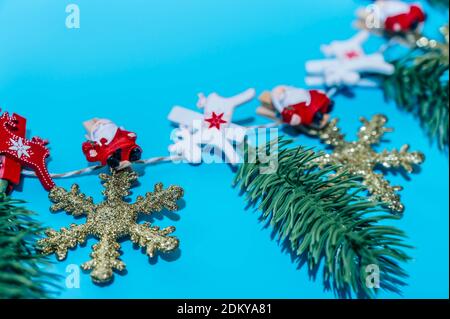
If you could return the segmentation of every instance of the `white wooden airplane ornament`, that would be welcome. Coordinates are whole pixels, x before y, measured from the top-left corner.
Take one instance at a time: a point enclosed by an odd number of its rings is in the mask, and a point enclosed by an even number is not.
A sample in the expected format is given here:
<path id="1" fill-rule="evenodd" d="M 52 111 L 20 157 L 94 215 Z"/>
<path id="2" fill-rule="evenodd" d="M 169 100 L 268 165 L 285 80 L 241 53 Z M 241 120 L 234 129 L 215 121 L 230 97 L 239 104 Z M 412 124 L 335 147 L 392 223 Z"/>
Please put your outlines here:
<path id="1" fill-rule="evenodd" d="M 203 110 L 203 114 L 191 110 L 180 106 L 174 106 L 168 117 L 170 121 L 181 126 L 174 133 L 173 139 L 175 143 L 169 146 L 170 153 L 175 156 L 180 156 L 190 163 L 201 163 L 203 151 L 212 149 L 223 153 L 227 162 L 234 165 L 240 162 L 241 157 L 235 149 L 233 143 L 239 144 L 243 142 L 247 132 L 247 128 L 235 124 L 231 122 L 235 108 L 251 100 L 255 97 L 255 89 L 249 89 L 235 96 L 227 98 L 218 95 L 217 93 L 213 93 L 207 96 L 199 93 L 199 100 L 197 106 Z"/>
<path id="2" fill-rule="evenodd" d="M 308 75 L 305 79 L 307 86 L 318 86 L 337 87 L 346 86 L 351 87 L 355 86 L 368 87 L 375 87 L 379 84 L 375 81 L 364 77 L 365 74 L 374 74 L 389 75 L 394 72 L 394 66 L 386 62 L 382 53 L 378 52 L 371 54 L 365 54 L 362 44 L 367 40 L 369 33 L 364 30 L 347 40 L 341 41 L 334 41 L 327 45 L 322 45 L 321 50 L 328 59 L 314 60 L 306 62 L 306 70 Z"/>

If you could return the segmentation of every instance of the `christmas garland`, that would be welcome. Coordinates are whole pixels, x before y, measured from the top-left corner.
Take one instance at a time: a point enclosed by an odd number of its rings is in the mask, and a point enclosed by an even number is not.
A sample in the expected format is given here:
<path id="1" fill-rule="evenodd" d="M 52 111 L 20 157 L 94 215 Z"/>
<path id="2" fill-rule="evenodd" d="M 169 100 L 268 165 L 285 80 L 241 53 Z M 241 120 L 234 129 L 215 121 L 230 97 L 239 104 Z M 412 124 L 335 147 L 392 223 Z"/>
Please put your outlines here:
<path id="1" fill-rule="evenodd" d="M 411 247 L 403 242 L 404 233 L 397 228 L 380 224 L 384 221 L 397 218 L 382 209 L 378 203 L 370 201 L 361 193 L 364 189 L 351 174 L 344 172 L 334 175 L 330 174 L 339 167 L 319 168 L 315 160 L 325 155 L 302 147 L 289 148 L 292 142 L 279 140 L 278 167 L 276 174 L 260 174 L 260 169 L 267 164 L 258 161 L 251 163 L 245 162 L 238 171 L 235 183 L 240 184 L 250 204 L 257 205 L 262 212 L 263 219 L 269 221 L 282 241 L 287 240 L 291 249 L 301 264 L 306 263 L 311 274 L 316 274 L 323 260 L 323 279 L 326 287 L 333 289 L 338 297 L 345 298 L 354 295 L 363 298 L 370 298 L 375 296 L 377 289 L 370 289 L 366 281 L 369 265 L 377 265 L 380 270 L 380 275 L 383 279 L 379 287 L 386 290 L 400 293 L 399 287 L 404 285 L 403 279 L 407 276 L 399 264 L 410 259 L 401 249 Z M 245 157 L 256 158 L 255 153 L 266 154 L 274 145 L 267 145 L 259 149 L 248 148 Z"/>
<path id="2" fill-rule="evenodd" d="M 403 285 L 400 279 L 406 276 L 396 261 L 406 261 L 409 257 L 397 248 L 407 247 L 400 238 L 404 235 L 394 228 L 377 224 L 395 216 L 371 214 L 383 211 L 381 204 L 402 212 L 403 208 L 396 193 L 401 188 L 392 186 L 379 175 L 373 172 L 375 164 L 381 161 L 385 167 L 397 167 L 412 171 L 412 167 L 424 161 L 420 152 L 408 152 L 407 148 L 376 153 L 372 148 L 389 129 L 384 127 L 387 119 L 379 114 L 369 121 L 362 119 L 363 125 L 358 134 L 360 141 L 346 142 L 334 119 L 322 127 L 312 129 L 323 142 L 336 148 L 332 154 L 318 154 L 301 148 L 291 151 L 283 150 L 287 144 L 283 140 L 279 141 L 280 152 L 271 153 L 280 165 L 279 170 L 267 175 L 259 175 L 260 163 L 252 164 L 248 161 L 249 149 L 240 154 L 241 148 L 235 149 L 232 142 L 239 141 L 241 146 L 247 146 L 246 139 L 253 130 L 231 123 L 232 112 L 218 113 L 228 107 L 232 110 L 236 106 L 254 97 L 254 90 L 248 90 L 234 97 L 224 98 L 213 92 L 205 101 L 205 115 L 176 106 L 168 117 L 173 121 L 185 121 L 170 149 L 175 152 L 169 156 L 143 160 L 133 155 L 142 149 L 136 144 L 137 134 L 126 130 L 105 119 L 93 119 L 88 126 L 88 140 L 83 145 L 83 151 L 90 162 L 100 161 L 101 165 L 61 174 L 51 174 L 44 163 L 49 153 L 46 140 L 35 137 L 30 140 L 18 135 L 18 125 L 25 120 L 16 114 L 4 113 L 0 118 L 1 126 L 0 155 L 5 154 L 3 176 L 9 188 L 19 181 L 22 172 L 33 173 L 49 191 L 49 198 L 55 204 L 50 208 L 54 212 L 63 210 L 75 216 L 86 215 L 86 223 L 63 228 L 59 231 L 48 229 L 45 237 L 38 241 L 38 249 L 45 254 L 55 254 L 59 260 L 66 258 L 69 249 L 84 243 L 89 235 L 97 237 L 100 241 L 92 247 L 91 260 L 82 265 L 83 270 L 91 270 L 92 281 L 102 284 L 111 283 L 114 271 L 122 272 L 126 265 L 120 259 L 118 238 L 129 237 L 132 242 L 144 248 L 151 259 L 157 251 L 168 253 L 178 249 L 179 240 L 171 235 L 175 230 L 174 226 L 163 229 L 148 223 L 140 224 L 136 222 L 139 213 L 150 213 L 164 209 L 177 210 L 177 202 L 183 195 L 183 190 L 175 185 L 165 190 L 161 184 L 156 185 L 154 191 L 138 197 L 135 203 L 129 203 L 126 198 L 137 177 L 132 168 L 132 164 L 150 164 L 183 158 L 189 162 L 202 160 L 203 144 L 220 149 L 231 164 L 241 164 L 237 181 L 246 180 L 243 184 L 253 201 L 263 200 L 262 208 L 266 218 L 273 212 L 272 222 L 282 231 L 282 238 L 289 237 L 292 246 L 300 256 L 306 253 L 311 272 L 316 270 L 323 255 L 326 260 L 325 283 L 334 289 L 339 297 L 350 297 L 354 293 L 359 297 L 374 297 L 371 285 L 364 285 L 367 267 L 378 266 L 383 280 L 380 288 L 399 292 L 398 285 Z M 112 174 L 99 174 L 105 188 L 103 202 L 94 205 L 93 199 L 84 195 L 75 183 L 69 191 L 55 185 L 53 178 L 65 178 L 97 170 L 108 165 Z M 373 200 L 362 194 L 366 188 L 358 181 L 361 177 L 367 185 Z M 286 92 L 297 94 L 297 89 L 289 88 Z M 271 142 L 265 151 L 273 150 Z M 198 120 L 199 129 L 192 129 Z M 350 154 L 352 160 L 346 159 L 345 154 Z M 354 263 L 349 261 L 349 256 L 356 259 Z M 33 170 L 22 170 L 22 165 Z M 106 143 L 106 138 L 111 138 L 111 143 Z M 363 177 L 361 167 L 366 169 Z M 326 232 L 334 228 L 333 234 Z M 94 131 L 96 136 L 89 140 Z M 387 202 L 378 203 L 379 199 Z"/>
<path id="3" fill-rule="evenodd" d="M 3 113 L 0 118 L 0 185 L 4 188 L 0 192 L 0 298 L 49 298 L 56 277 L 42 270 L 47 261 L 42 254 L 55 254 L 58 259 L 64 259 L 70 249 L 85 242 L 90 234 L 100 239 L 93 247 L 91 260 L 82 265 L 83 270 L 90 270 L 93 282 L 103 284 L 111 282 L 114 272 L 122 272 L 126 266 L 120 259 L 118 238 L 128 236 L 131 241 L 145 249 L 147 255 L 152 258 L 157 251 L 167 253 L 178 249 L 179 240 L 171 235 L 175 227 L 160 228 L 147 223 L 137 224 L 138 213 L 149 214 L 163 209 L 178 210 L 177 202 L 183 195 L 183 190 L 176 185 L 165 189 L 157 183 L 153 191 L 138 197 L 135 203 L 129 203 L 126 198 L 138 176 L 132 169 L 132 164 L 149 164 L 179 160 L 195 163 L 203 162 L 203 150 L 219 149 L 228 163 L 239 166 L 235 182 L 246 193 L 250 204 L 257 205 L 266 221 L 270 222 L 281 240 L 287 242 L 300 263 L 306 263 L 313 277 L 323 266 L 323 279 L 326 287 L 332 289 L 338 297 L 373 298 L 380 289 L 399 293 L 407 275 L 399 264 L 410 259 L 403 249 L 412 247 L 404 243 L 404 232 L 384 223 L 388 220 L 397 220 L 404 207 L 397 192 L 402 188 L 392 185 L 373 169 L 379 164 L 389 168 L 397 168 L 412 172 L 414 166 L 422 163 L 425 157 L 419 152 L 409 152 L 407 144 L 399 150 L 375 152 L 371 146 L 380 142 L 382 135 L 391 130 L 384 127 L 387 118 L 378 114 L 369 121 L 364 119 L 356 141 L 347 142 L 337 126 L 337 119 L 331 120 L 330 115 L 333 105 L 332 96 L 351 86 L 382 87 L 387 98 L 395 100 L 400 107 L 416 115 L 431 138 L 437 139 L 440 148 L 448 147 L 448 28 L 442 30 L 447 43 L 439 43 L 408 30 L 400 37 L 403 42 L 414 40 L 414 51 L 393 63 L 386 62 L 382 54 L 389 46 L 367 55 L 361 45 L 369 33 L 361 32 L 350 40 L 333 42 L 323 50 L 331 59 L 312 61 L 307 66 L 309 84 L 325 85 L 326 91 L 300 89 L 283 85 L 261 95 L 258 113 L 273 119 L 273 124 L 253 127 L 243 127 L 232 122 L 234 109 L 254 98 L 256 92 L 252 88 L 228 99 L 215 93 L 206 96 L 200 93 L 198 105 L 205 112 L 199 113 L 177 106 L 172 109 L 168 119 L 180 126 L 173 135 L 174 144 L 169 147 L 171 155 L 141 160 L 142 149 L 136 143 L 137 135 L 105 119 L 92 119 L 84 123 L 88 135 L 81 148 L 88 161 L 99 165 L 59 174 L 50 173 L 45 163 L 50 154 L 45 140 L 38 137 L 26 138 L 25 119 L 16 114 Z M 34 242 L 42 233 L 41 226 L 31 218 L 32 214 L 7 195 L 20 181 L 21 175 L 38 177 L 53 203 L 52 212 L 65 211 L 75 216 L 86 215 L 86 223 L 63 228 L 59 232 L 49 228 L 38 242 L 36 251 Z M 318 137 L 326 144 L 334 148 L 333 153 L 327 154 L 302 147 L 293 147 L 292 142 L 280 139 L 256 148 L 246 147 L 241 155 L 234 146 L 244 145 L 249 129 L 288 125 Z M 71 177 L 96 171 L 108 165 L 111 174 L 98 174 L 104 185 L 105 200 L 97 205 L 80 191 L 75 183 L 70 190 L 57 187 L 53 179 Z M 278 168 L 271 174 L 261 174 L 266 162 L 258 159 L 276 149 Z M 387 34 L 398 36 L 399 21 L 385 24 Z M 368 275 L 375 268 L 379 269 L 380 283 Z M 424 16 L 418 6 L 413 6 L 416 14 Z"/>

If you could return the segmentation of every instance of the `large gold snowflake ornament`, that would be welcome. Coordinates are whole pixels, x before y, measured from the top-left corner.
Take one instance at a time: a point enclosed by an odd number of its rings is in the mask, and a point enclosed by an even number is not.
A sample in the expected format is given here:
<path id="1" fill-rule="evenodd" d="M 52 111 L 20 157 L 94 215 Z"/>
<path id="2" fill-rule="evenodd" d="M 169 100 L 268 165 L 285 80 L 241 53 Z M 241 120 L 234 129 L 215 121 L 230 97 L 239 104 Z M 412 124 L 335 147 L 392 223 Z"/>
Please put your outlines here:
<path id="1" fill-rule="evenodd" d="M 114 270 L 121 271 L 125 270 L 125 264 L 119 259 L 120 253 L 118 240 L 127 236 L 136 244 L 146 249 L 147 256 L 153 257 L 157 251 L 165 253 L 178 249 L 179 241 L 176 237 L 167 236 L 175 231 L 175 227 L 169 227 L 161 229 L 147 222 L 140 224 L 136 222 L 140 213 L 148 214 L 166 209 L 173 211 L 178 209 L 177 202 L 183 195 L 183 189 L 177 186 L 172 186 L 164 190 L 162 184 L 157 184 L 152 193 L 147 193 L 145 197 L 139 196 L 134 204 L 126 201 L 126 197 L 130 194 L 130 189 L 139 176 L 130 169 L 116 171 L 112 170 L 111 175 L 103 174 L 98 175 L 103 182 L 105 200 L 99 204 L 94 204 L 93 199 L 80 193 L 78 185 L 74 184 L 69 192 L 62 188 L 56 187 L 51 190 L 49 197 L 54 204 L 50 210 L 54 212 L 63 210 L 75 216 L 87 215 L 86 224 L 73 224 L 68 228 L 63 228 L 58 232 L 51 229 L 46 231 L 47 237 L 39 241 L 38 245 L 43 252 L 47 254 L 55 253 L 59 261 L 65 258 L 69 249 L 84 243 L 89 236 L 93 236 L 99 239 L 98 243 L 94 245 L 91 255 L 92 259 L 81 266 L 85 270 L 92 270 L 91 275 L 93 281 L 97 283 L 105 283 L 112 279 Z"/>
<path id="2" fill-rule="evenodd" d="M 320 138 L 324 143 L 333 147 L 333 152 L 325 155 L 316 159 L 319 166 L 336 165 L 339 167 L 339 171 L 347 171 L 362 178 L 362 181 L 372 195 L 372 199 L 383 203 L 394 212 L 399 213 L 403 212 L 404 207 L 397 192 L 403 189 L 401 186 L 391 186 L 384 176 L 375 172 L 376 167 L 380 165 L 386 168 L 403 168 L 406 172 L 411 173 L 416 165 L 420 164 L 424 161 L 425 157 L 421 152 L 408 152 L 410 146 L 404 145 L 398 150 L 389 151 L 385 150 L 380 153 L 375 152 L 372 146 L 380 143 L 383 135 L 387 132 L 392 132 L 392 129 L 384 127 L 388 119 L 382 115 L 376 115 L 369 121 L 364 118 L 360 119 L 363 124 L 358 133 L 358 140 L 351 142 L 344 141 L 345 135 L 341 133 L 338 127 L 336 119 L 332 121 L 318 134 Z"/>

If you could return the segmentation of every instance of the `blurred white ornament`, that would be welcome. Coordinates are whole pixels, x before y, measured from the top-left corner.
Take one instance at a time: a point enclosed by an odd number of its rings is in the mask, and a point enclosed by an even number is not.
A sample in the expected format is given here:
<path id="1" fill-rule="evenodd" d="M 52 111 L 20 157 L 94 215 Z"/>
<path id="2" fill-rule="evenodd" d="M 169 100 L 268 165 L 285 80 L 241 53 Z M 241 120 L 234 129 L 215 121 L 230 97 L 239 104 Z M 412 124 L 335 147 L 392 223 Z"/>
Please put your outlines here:
<path id="1" fill-rule="evenodd" d="M 389 75 L 394 72 L 394 67 L 391 63 L 386 62 L 382 53 L 378 52 L 371 54 L 365 54 L 362 44 L 366 41 L 369 35 L 368 31 L 361 31 L 348 40 L 340 41 L 334 41 L 327 45 L 322 45 L 321 50 L 328 59 L 315 60 L 311 60 L 306 63 L 306 70 L 308 74 L 305 80 L 306 84 L 310 86 L 320 86 L 324 85 L 328 87 L 352 86 L 373 87 L 379 86 L 377 82 L 368 78 L 364 78 L 364 74 L 372 74 Z"/>

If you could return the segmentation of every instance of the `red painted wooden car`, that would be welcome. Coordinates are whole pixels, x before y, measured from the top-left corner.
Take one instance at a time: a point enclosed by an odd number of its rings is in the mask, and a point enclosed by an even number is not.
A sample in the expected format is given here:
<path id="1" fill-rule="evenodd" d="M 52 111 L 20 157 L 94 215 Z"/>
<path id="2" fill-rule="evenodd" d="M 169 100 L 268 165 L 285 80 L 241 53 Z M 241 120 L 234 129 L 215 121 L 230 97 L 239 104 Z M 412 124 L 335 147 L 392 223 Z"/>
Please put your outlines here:
<path id="1" fill-rule="evenodd" d="M 135 133 L 127 131 L 114 125 L 113 123 L 107 120 L 93 120 L 85 123 L 85 126 L 90 134 L 89 136 L 89 140 L 83 143 L 82 150 L 89 162 L 99 162 L 103 165 L 107 165 L 112 168 L 116 168 L 124 161 L 134 162 L 140 160 L 142 152 L 141 147 L 136 144 L 137 136 Z M 102 137 L 102 133 L 98 134 L 99 128 L 101 129 L 103 124 L 108 126 L 105 137 Z"/>
<path id="2" fill-rule="evenodd" d="M 299 101 L 298 103 L 290 105 L 284 108 L 281 113 L 283 121 L 289 124 L 296 124 L 292 122 L 295 116 L 300 117 L 300 124 L 306 126 L 321 126 L 325 115 L 330 112 L 333 104 L 329 97 L 324 93 L 320 91 L 316 90 L 308 90 L 310 97 L 309 101 Z"/>

